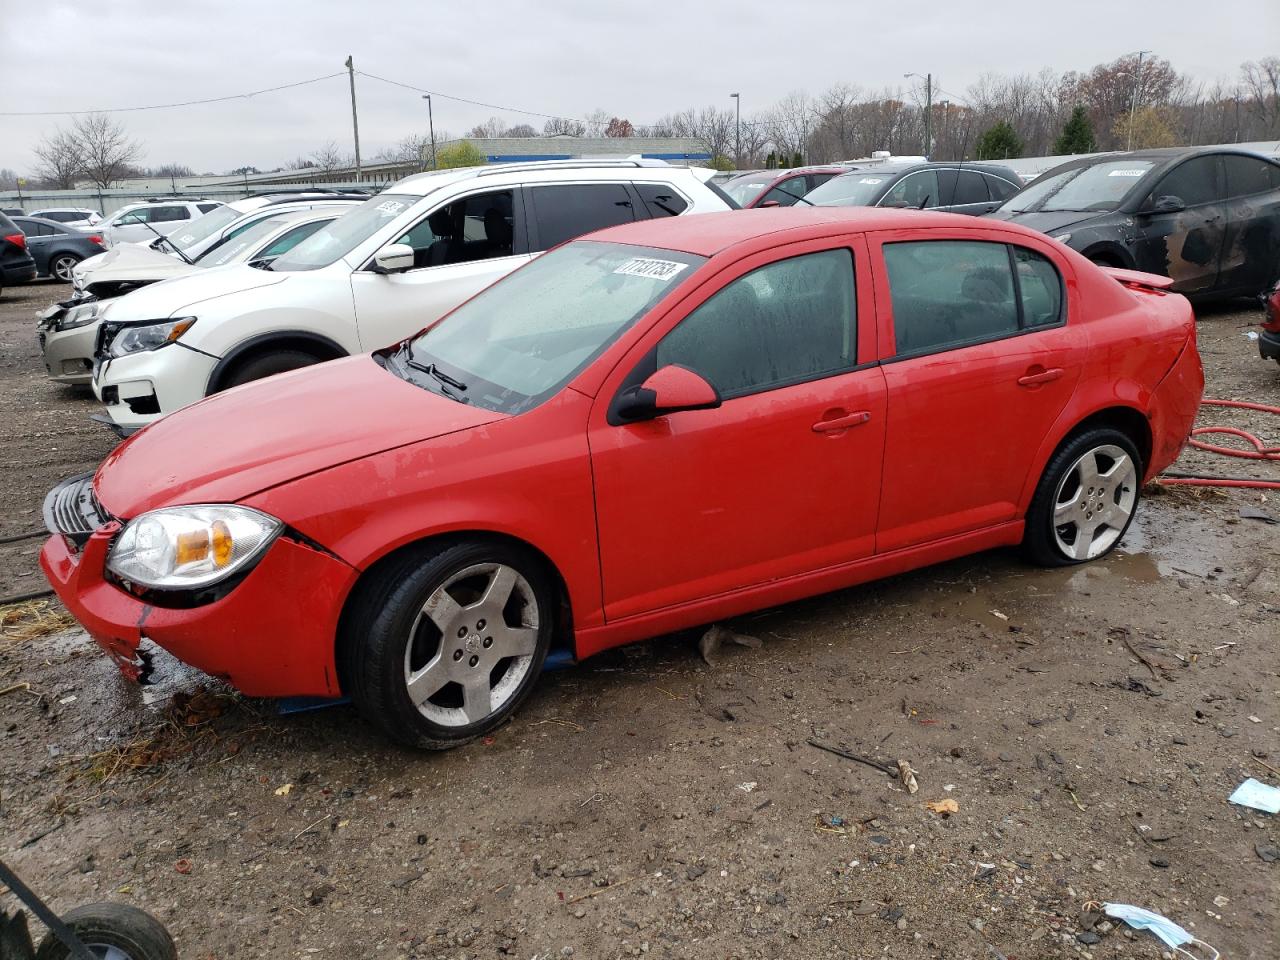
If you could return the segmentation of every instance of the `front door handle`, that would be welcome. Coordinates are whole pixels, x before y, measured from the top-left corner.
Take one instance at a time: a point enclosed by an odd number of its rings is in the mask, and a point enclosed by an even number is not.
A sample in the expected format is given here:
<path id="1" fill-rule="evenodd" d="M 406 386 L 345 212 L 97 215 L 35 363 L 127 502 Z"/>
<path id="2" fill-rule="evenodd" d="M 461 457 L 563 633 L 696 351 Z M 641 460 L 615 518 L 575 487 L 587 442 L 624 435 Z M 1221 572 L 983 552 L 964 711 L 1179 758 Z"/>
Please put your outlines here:
<path id="1" fill-rule="evenodd" d="M 1037 366 L 1030 368 L 1029 372 L 1017 380 L 1020 386 L 1032 387 L 1052 382 L 1062 377 L 1064 373 L 1063 368 L 1054 368 L 1046 369 Z"/>
<path id="2" fill-rule="evenodd" d="M 843 431 L 856 426 L 864 424 L 870 420 L 871 416 L 870 411 L 858 411 L 851 414 L 845 414 L 826 419 L 813 424 L 812 430 L 817 433 L 831 433 Z"/>

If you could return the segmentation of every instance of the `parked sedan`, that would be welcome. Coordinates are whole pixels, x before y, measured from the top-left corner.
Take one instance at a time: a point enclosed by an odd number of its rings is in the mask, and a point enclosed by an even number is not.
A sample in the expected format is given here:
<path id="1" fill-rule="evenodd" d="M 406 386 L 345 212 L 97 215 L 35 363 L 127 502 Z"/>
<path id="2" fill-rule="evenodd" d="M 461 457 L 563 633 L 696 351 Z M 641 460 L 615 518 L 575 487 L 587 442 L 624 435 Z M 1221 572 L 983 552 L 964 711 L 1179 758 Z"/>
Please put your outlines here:
<path id="1" fill-rule="evenodd" d="M 727 193 L 743 208 L 789 206 L 793 205 L 815 188 L 846 171 L 846 167 L 815 167 L 784 170 L 766 170 L 742 174 L 722 184 L 721 188 Z"/>
<path id="2" fill-rule="evenodd" d="M 1141 270 L 1173 278 L 1173 290 L 1198 298 L 1261 294 L 1275 278 L 1275 264 L 1280 262 L 1280 162 L 1241 150 L 1172 148 L 1080 158 L 1050 170 L 993 214 L 994 218 L 1020 223 L 1044 232 L 1100 264 Z"/>
<path id="3" fill-rule="evenodd" d="M 71 281 L 73 268 L 84 259 L 105 252 L 101 236 L 67 226 L 57 221 L 32 216 L 12 218 L 14 222 L 27 237 L 27 248 L 36 262 L 38 276 L 54 278 L 67 284 Z"/>
<path id="4" fill-rule="evenodd" d="M 29 216 L 55 221 L 66 226 L 75 227 L 92 227 L 101 222 L 102 217 L 99 212 L 90 208 L 59 208 L 55 207 L 32 211 Z"/>
<path id="5" fill-rule="evenodd" d="M 873 206 L 909 209 L 930 209 L 972 215 L 988 214 L 1021 189 L 1022 181 L 1012 169 L 989 163 L 891 161 L 854 165 L 850 171 L 828 181 L 803 197 L 804 203 L 816 206 Z"/>
<path id="6" fill-rule="evenodd" d="M 348 695 L 385 735 L 420 748 L 452 747 L 492 730 L 528 695 L 550 650 L 583 658 L 611 647 L 999 546 L 1021 544 L 1036 563 L 1068 566 L 1107 555 L 1124 537 L 1145 482 L 1177 457 L 1197 412 L 1203 381 L 1188 301 L 1162 292 L 1168 280 L 1130 272 L 1111 276 L 1069 249 L 1025 228 L 968 218 L 893 210 L 744 211 L 626 224 L 560 246 L 472 298 L 423 332 L 391 348 L 277 376 L 228 391 L 152 424 L 116 449 L 96 474 L 70 478 L 48 494 L 42 566 L 59 597 L 130 677 L 142 675 L 151 643 L 255 696 Z"/>
<path id="7" fill-rule="evenodd" d="M 27 249 L 27 238 L 21 229 L 6 214 L 0 214 L 0 292 L 6 286 L 30 281 L 36 277 L 36 264 Z"/>

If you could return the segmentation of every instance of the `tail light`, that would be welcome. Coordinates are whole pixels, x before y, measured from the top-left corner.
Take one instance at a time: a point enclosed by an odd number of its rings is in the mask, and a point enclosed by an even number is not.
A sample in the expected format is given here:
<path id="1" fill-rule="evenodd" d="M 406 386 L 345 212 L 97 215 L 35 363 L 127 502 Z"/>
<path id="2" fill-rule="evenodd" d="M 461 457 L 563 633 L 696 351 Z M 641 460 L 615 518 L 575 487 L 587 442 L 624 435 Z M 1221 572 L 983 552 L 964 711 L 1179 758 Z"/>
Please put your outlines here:
<path id="1" fill-rule="evenodd" d="M 1266 297 L 1265 304 L 1266 318 L 1262 326 L 1270 332 L 1280 333 L 1280 283 L 1279 281 Z"/>
<path id="2" fill-rule="evenodd" d="M 4 236 L 3 240 L 13 244 L 19 248 L 25 250 L 26 246 L 26 237 L 21 231 L 16 233 Z"/>
<path id="3" fill-rule="evenodd" d="M 99 245 L 103 245 L 103 239 L 101 235 L 95 234 L 88 237 L 89 242 Z"/>

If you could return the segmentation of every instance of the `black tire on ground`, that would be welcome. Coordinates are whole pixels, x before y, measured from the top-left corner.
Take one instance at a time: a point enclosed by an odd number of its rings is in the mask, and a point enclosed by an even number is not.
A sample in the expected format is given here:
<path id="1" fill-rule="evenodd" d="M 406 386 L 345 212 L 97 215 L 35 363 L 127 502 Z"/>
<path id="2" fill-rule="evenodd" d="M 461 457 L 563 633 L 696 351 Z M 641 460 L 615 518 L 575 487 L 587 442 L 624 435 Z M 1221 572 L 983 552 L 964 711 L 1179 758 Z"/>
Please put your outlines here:
<path id="1" fill-rule="evenodd" d="M 148 913 L 130 906 L 111 903 L 99 903 L 74 908 L 61 918 L 91 950 L 95 947 L 113 947 L 125 954 L 128 960 L 176 960 L 177 955 L 174 943 L 164 926 Z M 71 956 L 70 949 L 52 934 L 48 934 L 40 944 L 35 955 L 36 960 L 65 960 Z"/>
<path id="2" fill-rule="evenodd" d="M 1112 551 L 1122 540 L 1137 510 L 1144 467 L 1135 444 L 1127 434 L 1112 427 L 1094 427 L 1082 431 L 1070 438 L 1049 461 L 1036 488 L 1027 515 L 1022 549 L 1028 559 L 1037 564 L 1051 567 L 1073 565 L 1098 559 Z M 1132 459 L 1136 473 L 1133 485 L 1133 509 L 1113 543 L 1099 555 L 1086 560 L 1073 557 L 1065 553 L 1056 541 L 1054 520 L 1055 500 L 1059 486 L 1068 472 L 1087 452 L 1106 446 L 1119 447 Z"/>
<path id="3" fill-rule="evenodd" d="M 238 364 L 230 373 L 223 385 L 223 389 L 241 385 L 262 378 L 315 364 L 321 362 L 321 358 L 305 351 L 293 349 L 283 349 L 252 357 Z"/>
<path id="4" fill-rule="evenodd" d="M 70 272 L 75 265 L 81 262 L 81 258 L 73 254 L 59 254 L 52 259 L 49 264 L 49 275 L 55 279 L 65 282 L 71 282 Z M 66 275 L 65 280 L 60 274 L 60 268 L 63 268 Z"/>
<path id="5" fill-rule="evenodd" d="M 1113 258 L 1105 255 L 1090 255 L 1089 258 L 1091 262 L 1098 266 L 1103 267 L 1117 268 L 1121 266 Z"/>
<path id="6" fill-rule="evenodd" d="M 443 750 L 459 746 L 486 734 L 503 724 L 529 695 L 541 671 L 555 629 L 556 591 L 545 565 L 527 551 L 508 544 L 479 541 L 454 541 L 413 550 L 375 570 L 368 581 L 362 584 L 345 618 L 339 653 L 344 689 L 363 717 L 388 738 L 415 749 Z M 432 624 L 417 621 L 428 599 L 441 587 L 469 568 L 497 563 L 513 569 L 531 589 L 537 621 L 536 641 L 526 673 L 504 703 L 480 720 L 452 726 L 428 719 L 410 697 L 406 677 L 406 664 L 410 643 L 420 644 L 413 655 L 423 650 L 429 660 L 433 649 L 446 658 L 445 645 L 463 644 L 452 631 L 447 637 Z M 493 670 L 507 670 L 499 664 Z"/>

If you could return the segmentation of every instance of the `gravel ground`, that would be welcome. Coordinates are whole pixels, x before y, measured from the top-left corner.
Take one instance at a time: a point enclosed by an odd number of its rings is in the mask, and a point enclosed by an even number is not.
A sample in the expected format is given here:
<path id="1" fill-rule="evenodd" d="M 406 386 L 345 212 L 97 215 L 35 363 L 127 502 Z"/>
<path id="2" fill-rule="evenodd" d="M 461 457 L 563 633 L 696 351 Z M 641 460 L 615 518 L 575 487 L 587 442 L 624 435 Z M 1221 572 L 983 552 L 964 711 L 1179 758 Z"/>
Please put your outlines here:
<path id="1" fill-rule="evenodd" d="M 993 552 L 742 618 L 729 626 L 764 642 L 758 649 L 726 645 L 713 667 L 700 658 L 695 633 L 640 644 L 546 676 L 527 707 L 492 739 L 443 755 L 415 755 L 383 744 L 345 707 L 281 717 L 271 702 L 243 700 L 178 668 L 145 692 L 127 686 L 77 629 L 29 639 L 11 625 L 0 638 L 0 853 L 59 909 L 105 898 L 146 907 L 171 926 L 183 957 L 592 958 L 1035 957 L 1161 957 L 1163 948 L 1151 935 L 1115 928 L 1088 910 L 1089 901 L 1127 902 L 1163 912 L 1232 959 L 1280 957 L 1280 823 L 1225 800 L 1245 776 L 1280 783 L 1280 550 L 1276 527 L 1239 516 L 1246 505 L 1280 516 L 1280 503 L 1251 491 L 1199 494 L 1182 489 L 1146 501 L 1121 553 L 1065 572 L 1029 568 L 1010 552 Z M 87 419 L 93 398 L 47 384 L 35 351 L 31 316 L 63 288 L 43 285 L 6 291 L 0 305 L 0 427 L 5 445 L 0 536 L 37 529 L 42 493 L 60 477 L 92 468 L 112 447 L 112 435 Z M 1250 304 L 1204 311 L 1200 330 L 1211 395 L 1280 403 L 1280 368 L 1261 361 L 1245 335 L 1259 314 Z M 4 596 L 41 589 L 33 540 L 2 546 Z M 813 748 L 811 738 L 917 772 L 918 794 L 870 767 Z M 1245 424 L 1276 444 L 1280 425 L 1209 409 L 1204 422 Z M 1253 465 L 1189 455 L 1177 468 L 1247 474 Z M 954 800 L 956 813 L 932 813 L 926 802 Z"/>

